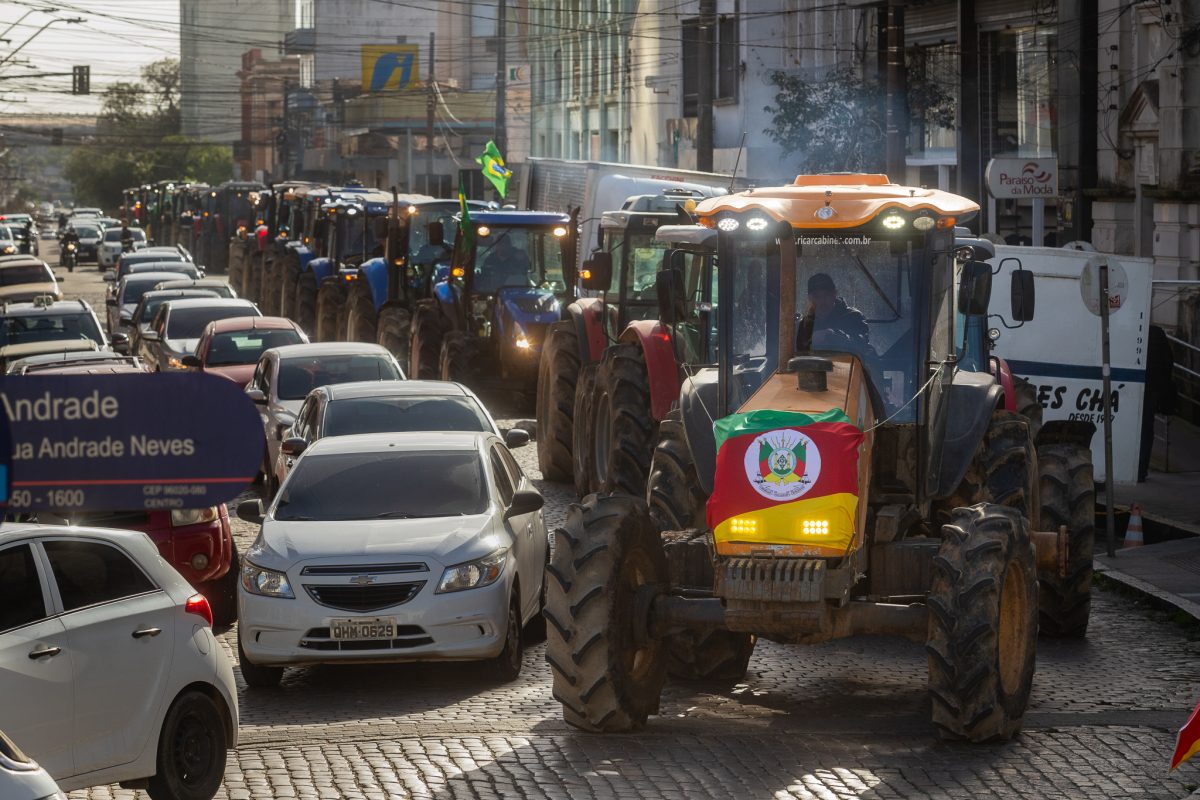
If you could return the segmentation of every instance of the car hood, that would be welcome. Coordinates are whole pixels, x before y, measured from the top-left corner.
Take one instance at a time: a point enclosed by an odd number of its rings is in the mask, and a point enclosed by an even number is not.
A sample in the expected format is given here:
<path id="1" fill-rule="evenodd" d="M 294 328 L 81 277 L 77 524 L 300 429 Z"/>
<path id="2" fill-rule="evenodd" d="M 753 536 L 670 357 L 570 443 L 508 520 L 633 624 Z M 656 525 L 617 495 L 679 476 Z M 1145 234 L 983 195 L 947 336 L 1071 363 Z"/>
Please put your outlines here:
<path id="1" fill-rule="evenodd" d="M 213 366 L 205 367 L 205 371 L 228 379 L 244 387 L 253 376 L 257 364 L 247 364 L 245 365 Z"/>
<path id="2" fill-rule="evenodd" d="M 187 339 L 167 339 L 164 343 L 167 349 L 174 353 L 184 354 L 182 355 L 194 354 L 199 342 L 199 337 Z"/>
<path id="3" fill-rule="evenodd" d="M 445 566 L 484 556 L 509 543 L 504 535 L 497 530 L 490 513 L 470 516 L 428 519 L 304 522 L 282 521 L 270 518 L 265 521 L 258 539 L 246 554 L 248 559 L 261 566 L 283 571 L 303 562 L 335 559 L 369 558 L 371 563 L 383 563 L 387 560 L 425 557 Z"/>

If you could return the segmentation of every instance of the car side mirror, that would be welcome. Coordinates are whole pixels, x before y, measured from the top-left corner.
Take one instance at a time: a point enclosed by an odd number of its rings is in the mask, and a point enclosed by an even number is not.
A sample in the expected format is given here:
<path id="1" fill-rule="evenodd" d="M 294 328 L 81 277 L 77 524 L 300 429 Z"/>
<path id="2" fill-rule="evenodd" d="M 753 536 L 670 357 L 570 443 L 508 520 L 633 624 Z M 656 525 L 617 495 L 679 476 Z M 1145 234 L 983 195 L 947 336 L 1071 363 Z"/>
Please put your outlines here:
<path id="1" fill-rule="evenodd" d="M 244 521 L 256 524 L 262 524 L 265 518 L 265 513 L 261 499 L 255 499 L 244 501 L 239 503 L 236 510 L 236 514 L 238 518 Z"/>
<path id="2" fill-rule="evenodd" d="M 429 244 L 435 246 L 444 246 L 444 227 L 442 222 L 438 221 L 431 221 L 427 227 L 427 236 Z"/>
<path id="3" fill-rule="evenodd" d="M 1023 322 L 1033 320 L 1035 307 L 1035 289 L 1034 276 L 1032 272 L 1019 266 L 1011 275 L 1011 317 L 1014 322 Z"/>
<path id="4" fill-rule="evenodd" d="M 991 267 L 987 262 L 969 261 L 963 267 L 960 280 L 957 301 L 958 311 L 969 316 L 987 315 L 990 298 L 992 275 Z"/>
<path id="5" fill-rule="evenodd" d="M 669 326 L 679 322 L 686 317 L 686 289 L 682 272 L 672 267 L 658 271 L 656 278 L 656 290 L 658 306 L 659 319 L 662 324 Z"/>
<path id="6" fill-rule="evenodd" d="M 128 346 L 129 342 L 129 338 L 128 334 L 119 332 L 113 334 L 110 339 L 110 343 L 115 346 Z"/>
<path id="7" fill-rule="evenodd" d="M 107 271 L 103 276 L 103 280 L 110 283 L 116 280 L 115 272 L 111 271 Z"/>
<path id="8" fill-rule="evenodd" d="M 162 340 L 158 332 L 153 330 L 148 330 L 141 334 L 142 341 L 149 342 L 157 342 Z"/>
<path id="9" fill-rule="evenodd" d="M 202 367 L 202 362 L 195 354 L 184 355 L 180 362 L 185 366 L 191 368 L 198 368 Z"/>
<path id="10" fill-rule="evenodd" d="M 532 490 L 519 490 L 514 494 L 511 502 L 504 515 L 505 519 L 536 512 L 544 507 L 544 499 L 540 493 Z"/>
<path id="11" fill-rule="evenodd" d="M 520 448 L 526 446 L 530 441 L 530 436 L 528 432 L 522 429 L 515 428 L 506 431 L 504 435 L 504 439 L 506 446 L 510 449 Z"/>
<path id="12" fill-rule="evenodd" d="M 596 291 L 607 291 L 610 287 L 612 280 L 612 273 L 613 269 L 611 253 L 600 251 L 592 254 L 591 258 L 585 261 L 580 275 L 584 289 Z"/>
<path id="13" fill-rule="evenodd" d="M 297 457 L 303 453 L 307 447 L 308 443 L 305 439 L 297 437 L 292 437 L 282 441 L 281 446 L 281 452 L 286 456 Z"/>
<path id="14" fill-rule="evenodd" d="M 257 388 L 246 389 L 246 396 L 254 403 L 260 405 L 264 405 L 267 403 L 267 399 L 263 391 Z"/>

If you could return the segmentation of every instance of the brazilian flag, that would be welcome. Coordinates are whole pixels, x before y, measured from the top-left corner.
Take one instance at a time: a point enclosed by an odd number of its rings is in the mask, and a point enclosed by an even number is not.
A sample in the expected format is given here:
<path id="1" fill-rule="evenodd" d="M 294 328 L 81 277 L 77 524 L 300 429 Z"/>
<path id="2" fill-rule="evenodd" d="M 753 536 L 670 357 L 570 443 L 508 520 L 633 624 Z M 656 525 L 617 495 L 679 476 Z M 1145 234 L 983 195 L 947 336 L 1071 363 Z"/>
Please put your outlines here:
<path id="1" fill-rule="evenodd" d="M 483 153 L 475 159 L 480 166 L 485 177 L 491 182 L 502 199 L 506 198 L 507 184 L 512 175 L 512 171 L 507 168 L 501 154 L 494 141 L 488 140 Z"/>

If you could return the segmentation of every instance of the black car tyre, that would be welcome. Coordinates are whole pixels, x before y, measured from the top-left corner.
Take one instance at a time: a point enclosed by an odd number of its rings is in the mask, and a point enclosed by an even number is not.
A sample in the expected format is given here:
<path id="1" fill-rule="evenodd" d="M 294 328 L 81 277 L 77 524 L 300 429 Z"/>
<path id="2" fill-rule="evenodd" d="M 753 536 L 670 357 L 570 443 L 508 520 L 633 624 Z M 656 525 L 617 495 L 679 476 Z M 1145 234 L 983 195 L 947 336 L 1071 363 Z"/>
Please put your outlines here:
<path id="1" fill-rule="evenodd" d="M 158 742 L 157 773 L 148 782 L 147 791 L 152 800 L 212 800 L 223 778 L 227 758 L 228 742 L 223 714 L 213 699 L 203 692 L 191 690 L 180 695 L 168 710 Z"/>

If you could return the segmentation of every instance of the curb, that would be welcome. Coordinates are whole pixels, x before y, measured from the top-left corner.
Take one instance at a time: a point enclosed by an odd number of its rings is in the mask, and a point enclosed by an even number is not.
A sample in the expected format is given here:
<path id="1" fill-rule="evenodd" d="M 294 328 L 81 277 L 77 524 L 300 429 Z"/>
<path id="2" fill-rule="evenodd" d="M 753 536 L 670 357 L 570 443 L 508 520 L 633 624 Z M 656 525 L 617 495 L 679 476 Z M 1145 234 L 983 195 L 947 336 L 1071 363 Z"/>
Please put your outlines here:
<path id="1" fill-rule="evenodd" d="M 1127 574 L 1095 559 L 1094 564 L 1094 571 L 1105 577 L 1148 597 L 1168 605 L 1191 616 L 1195 620 L 1200 621 L 1200 604 L 1163 590 L 1145 581 Z"/>

